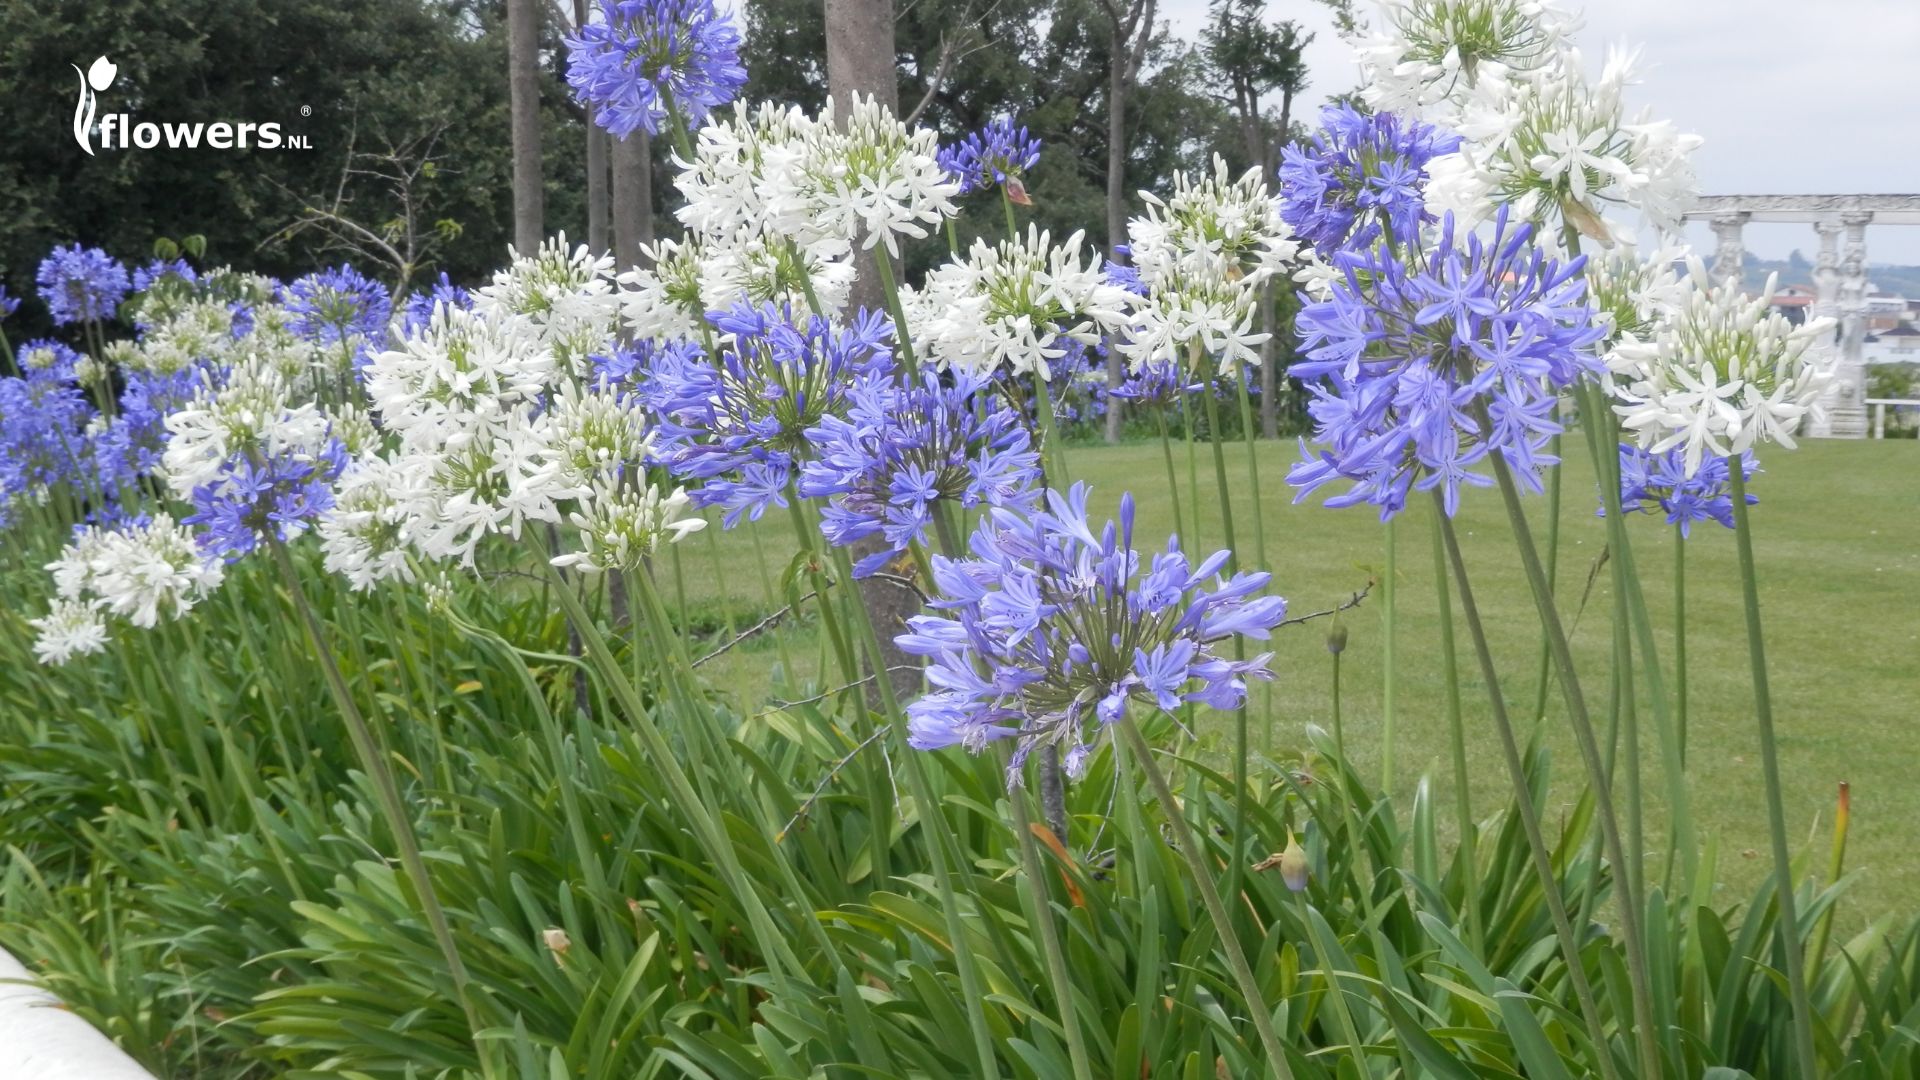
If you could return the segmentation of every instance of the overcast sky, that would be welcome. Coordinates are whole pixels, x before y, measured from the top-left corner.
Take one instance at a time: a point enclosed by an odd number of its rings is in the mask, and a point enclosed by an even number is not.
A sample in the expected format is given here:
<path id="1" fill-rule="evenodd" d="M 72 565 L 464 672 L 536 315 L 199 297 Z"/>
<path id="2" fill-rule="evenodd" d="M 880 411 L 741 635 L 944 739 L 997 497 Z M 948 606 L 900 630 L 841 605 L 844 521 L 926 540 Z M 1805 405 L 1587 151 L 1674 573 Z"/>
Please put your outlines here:
<path id="1" fill-rule="evenodd" d="M 1610 44 L 1641 45 L 1641 80 L 1631 99 L 1706 139 L 1694 161 L 1704 194 L 1896 193 L 1920 191 L 1920 0 L 1608 0 L 1586 4 L 1585 26 L 1574 39 L 1594 66 Z M 1307 53 L 1311 82 L 1305 97 L 1311 108 L 1358 82 L 1350 53 L 1336 35 L 1322 5 L 1308 0 L 1268 0 L 1269 17 L 1293 19 L 1317 34 Z M 1763 257 L 1782 258 L 1797 246 L 1811 259 L 1818 246 L 1811 225 L 1747 225 L 1746 248 Z M 1920 265 L 1920 226 L 1868 227 L 1868 261 Z M 1159 10 L 1178 36 L 1196 40 L 1205 21 L 1209 0 L 1160 0 Z M 1691 238 L 1696 247 L 1711 250 L 1711 230 L 1698 223 Z M 1374 6 L 1363 0 L 1356 6 L 1371 17 Z"/>

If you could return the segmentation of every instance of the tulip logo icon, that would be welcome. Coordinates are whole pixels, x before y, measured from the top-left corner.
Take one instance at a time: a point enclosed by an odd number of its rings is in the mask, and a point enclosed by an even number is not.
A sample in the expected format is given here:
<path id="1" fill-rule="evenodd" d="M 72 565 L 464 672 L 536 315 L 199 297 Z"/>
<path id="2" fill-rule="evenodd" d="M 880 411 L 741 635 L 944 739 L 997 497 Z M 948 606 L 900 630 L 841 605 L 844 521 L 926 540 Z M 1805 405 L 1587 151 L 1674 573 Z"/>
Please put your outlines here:
<path id="1" fill-rule="evenodd" d="M 107 90 L 112 84 L 117 74 L 117 67 L 102 55 L 92 63 L 87 71 L 83 72 L 74 64 L 74 70 L 80 75 L 81 85 L 73 120 L 73 133 L 80 147 L 91 156 L 94 152 L 91 143 L 90 136 L 96 113 L 97 93 Z"/>

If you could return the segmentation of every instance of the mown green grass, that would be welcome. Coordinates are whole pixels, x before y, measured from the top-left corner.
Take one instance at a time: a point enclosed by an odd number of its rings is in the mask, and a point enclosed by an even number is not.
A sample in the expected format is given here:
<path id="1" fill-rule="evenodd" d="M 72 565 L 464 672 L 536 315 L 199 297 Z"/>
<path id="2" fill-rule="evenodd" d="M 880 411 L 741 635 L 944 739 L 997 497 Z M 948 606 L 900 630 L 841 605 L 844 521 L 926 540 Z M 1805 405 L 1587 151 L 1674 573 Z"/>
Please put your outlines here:
<path id="1" fill-rule="evenodd" d="M 1848 781 L 1854 798 L 1847 866 L 1862 871 L 1851 912 L 1860 919 L 1907 907 L 1920 887 L 1920 751 L 1920 446 L 1904 442 L 1817 442 L 1764 455 L 1753 521 L 1790 826 L 1814 868 L 1824 868 L 1837 784 Z M 1766 873 L 1766 822 L 1733 534 L 1709 524 L 1688 544 L 1689 768 L 1700 841 L 1716 844 L 1730 904 Z M 1266 566 L 1296 615 L 1337 606 L 1385 566 L 1384 532 L 1371 512 L 1291 504 L 1283 474 L 1297 452 L 1288 442 L 1261 445 Z M 1404 808 L 1417 781 L 1429 778 L 1443 807 L 1451 791 L 1429 521 L 1423 504 L 1400 520 L 1395 794 Z M 1542 636 L 1496 493 L 1470 491 L 1458 525 L 1512 711 L 1523 724 L 1533 717 Z M 1561 518 L 1560 592 L 1590 705 L 1604 726 L 1610 678 L 1610 585 L 1607 571 L 1592 575 L 1606 540 L 1585 448 L 1570 437 Z M 1331 724 L 1326 620 L 1286 628 L 1275 642 L 1271 696 L 1255 691 L 1252 725 L 1256 747 L 1268 730 L 1279 750 L 1302 745 L 1307 726 Z M 1151 550 L 1175 527 L 1159 443 L 1074 447 L 1067 454 L 1072 478 L 1091 482 L 1102 514 L 1130 489 L 1138 506 L 1136 546 Z M 1343 708 L 1349 748 L 1363 774 L 1380 775 L 1383 609 L 1377 587 L 1361 607 L 1342 616 L 1350 635 L 1343 661 Z M 720 535 L 717 562 L 697 536 L 679 553 L 689 611 L 697 623 L 718 624 L 723 610 L 743 624 L 768 609 L 747 533 Z M 1666 665 L 1672 662 L 1673 532 L 1655 519 L 1633 514 L 1630 533 Z M 1478 812 L 1490 812 L 1506 787 L 1481 682 L 1462 641 L 1472 792 Z M 730 651 L 701 670 L 744 711 L 774 698 L 780 651 L 764 640 Z M 1571 805 L 1581 778 L 1557 691 L 1549 695 L 1543 735 L 1554 756 L 1556 809 Z M 1227 453 L 1239 552 L 1257 565 L 1244 444 Z M 1188 551 L 1224 544 L 1208 446 L 1198 453 L 1203 538 Z M 784 516 L 772 513 L 758 527 L 768 574 L 777 580 L 796 547 Z M 1659 838 L 1659 755 L 1649 732 L 1643 753 L 1650 844 Z M 795 666 L 810 677 L 817 669 L 818 641 L 803 625 L 786 631 Z M 1216 753 L 1232 737 L 1230 717 L 1205 717 L 1200 735 Z M 1545 499 L 1531 500 L 1537 532 L 1544 533 Z M 1185 500 L 1184 448 L 1174 447 Z"/>

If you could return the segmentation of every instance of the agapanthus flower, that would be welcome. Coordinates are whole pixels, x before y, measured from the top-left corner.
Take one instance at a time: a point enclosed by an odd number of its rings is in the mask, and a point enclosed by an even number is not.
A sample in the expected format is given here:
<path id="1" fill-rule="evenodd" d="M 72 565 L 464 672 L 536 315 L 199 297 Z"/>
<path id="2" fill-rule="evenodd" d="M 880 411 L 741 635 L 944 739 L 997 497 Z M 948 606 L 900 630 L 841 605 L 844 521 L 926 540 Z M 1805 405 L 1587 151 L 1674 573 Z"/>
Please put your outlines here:
<path id="1" fill-rule="evenodd" d="M 1560 50 L 1576 21 L 1544 0 L 1382 0 L 1381 32 L 1355 43 L 1362 70 L 1362 98 L 1376 110 L 1413 114 L 1424 110 L 1445 117 L 1466 95 L 1503 84 L 1508 78 L 1558 64 Z"/>
<path id="2" fill-rule="evenodd" d="M 765 200 L 768 227 L 808 249 L 817 244 L 856 244 L 866 250 L 882 245 L 891 257 L 900 258 L 899 237 L 925 238 L 931 229 L 958 212 L 953 202 L 960 186 L 938 163 L 938 135 L 930 129 L 906 126 L 874 98 L 855 95 L 842 124 L 830 101 L 817 122 L 797 132 L 794 141 L 780 147 L 773 167 L 767 169 Z"/>
<path id="3" fill-rule="evenodd" d="M 12 315 L 16 312 L 21 302 L 20 298 L 14 297 L 9 295 L 3 283 L 0 283 L 0 320 Z"/>
<path id="4" fill-rule="evenodd" d="M 169 437 L 164 418 L 191 402 L 207 376 L 200 369 L 191 368 L 165 375 L 128 370 L 116 415 L 92 434 L 93 456 L 104 492 L 132 486 L 141 477 L 155 472 L 161 467 L 164 450 Z"/>
<path id="5" fill-rule="evenodd" d="M 1191 393 L 1197 392 L 1204 388 L 1205 383 L 1192 381 L 1179 362 L 1168 358 L 1148 360 L 1133 370 L 1122 384 L 1111 391 L 1113 396 L 1141 405 L 1163 407 L 1178 406 Z"/>
<path id="6" fill-rule="evenodd" d="M 865 556 L 853 567 L 856 577 L 869 576 L 915 542 L 925 543 L 946 503 L 967 510 L 988 506 L 1028 507 L 1040 477 L 1039 458 L 1018 418 L 1003 403 L 988 403 L 986 380 L 960 370 L 947 377 L 926 368 L 918 380 L 905 384 L 892 380 L 869 380 L 853 387 L 845 417 L 829 414 L 806 433 L 817 455 L 802 466 L 797 489 L 802 497 L 831 499 L 821 510 L 821 529 L 831 543 L 846 546 L 873 535 L 883 537 L 885 548 Z"/>
<path id="7" fill-rule="evenodd" d="M 401 336 L 416 336 L 425 329 L 436 309 L 445 306 L 471 310 L 474 302 L 473 294 L 467 289 L 452 282 L 443 270 L 430 288 L 411 293 L 402 307 L 398 329 Z"/>
<path id="8" fill-rule="evenodd" d="M 1708 458 L 1689 476 L 1683 451 L 1678 447 L 1656 455 L 1628 442 L 1619 445 L 1622 509 L 1627 513 L 1663 514 L 1667 523 L 1678 527 L 1682 537 L 1689 536 L 1692 523 L 1711 520 L 1731 529 L 1735 527 L 1728 458 Z M 1740 454 L 1743 481 L 1751 478 L 1760 468 L 1751 452 Z M 1757 505 L 1758 497 L 1750 493 L 1746 497 L 1747 505 Z"/>
<path id="9" fill-rule="evenodd" d="M 960 183 L 960 194 L 996 187 L 1006 187 L 1016 201 L 1025 201 L 1023 179 L 1038 162 L 1042 144 L 1030 135 L 1026 127 L 1015 125 L 1011 117 L 1000 115 L 959 142 L 941 150 L 938 156 L 941 166 Z"/>
<path id="10" fill-rule="evenodd" d="M 129 289 L 129 275 L 124 267 L 100 248 L 84 248 L 77 244 L 69 248 L 56 248 L 40 263 L 36 276 L 39 291 L 56 325 L 88 321 L 105 321 L 113 318 Z"/>
<path id="11" fill-rule="evenodd" d="M 132 287 L 135 292 L 145 292 L 170 281 L 190 286 L 198 281 L 198 276 L 189 264 L 182 259 L 156 259 L 135 269 L 132 275 Z"/>
<path id="12" fill-rule="evenodd" d="M 1493 95 L 1475 95 L 1461 114 L 1457 129 L 1467 138 L 1456 151 L 1430 162 L 1429 203 L 1437 210 L 1450 210 L 1469 223 L 1486 218 L 1496 205 L 1535 221 L 1564 221 L 1584 235 L 1606 244 L 1629 238 L 1637 231 L 1633 223 L 1608 221 L 1607 214 L 1619 206 L 1638 210 L 1650 225 L 1663 232 L 1676 232 L 1697 191 L 1689 155 L 1702 143 L 1698 136 L 1678 132 L 1670 122 L 1653 120 L 1647 112 L 1628 118 L 1623 95 L 1632 78 L 1633 54 L 1613 52 L 1597 82 L 1586 79 L 1578 54 L 1569 52 L 1563 62 L 1525 75 Z"/>
<path id="13" fill-rule="evenodd" d="M 224 577 L 221 562 L 198 549 L 190 532 L 163 513 L 113 529 L 86 527 L 78 530 L 58 560 L 48 565 L 61 599 L 91 603 L 101 612 L 124 618 L 139 629 L 153 628 L 162 614 L 176 619 L 185 615 L 197 602 L 220 585 Z"/>
<path id="14" fill-rule="evenodd" d="M 932 560 L 936 613 L 913 617 L 896 641 L 906 653 L 928 657 L 927 679 L 935 689 L 909 706 L 910 744 L 925 751 L 960 745 L 976 753 L 997 740 L 1014 739 L 1012 782 L 1035 747 L 1057 746 L 1071 776 L 1082 772 L 1104 728 L 1126 716 L 1131 705 L 1173 712 L 1189 701 L 1228 710 L 1244 702 L 1247 678 L 1270 678 L 1267 653 L 1239 662 L 1218 651 L 1235 636 L 1263 639 L 1285 618 L 1285 600 L 1260 594 L 1270 580 L 1267 572 L 1241 572 L 1224 581 L 1217 577 L 1230 556 L 1223 550 L 1194 565 L 1171 537 L 1164 550 L 1146 557 L 1133 549 L 1133 499 L 1122 495 L 1118 520 L 1097 528 L 1088 520 L 1086 484 L 1076 484 L 1069 492 L 1047 491 L 1047 507 L 1028 514 L 995 507 L 972 536 L 970 557 Z"/>
<path id="15" fill-rule="evenodd" d="M 1077 343 L 1088 346 L 1124 323 L 1129 297 L 1122 289 L 1108 283 L 1085 248 L 1081 231 L 1056 247 L 1048 234 L 1031 225 L 1023 237 L 992 245 L 978 238 L 966 258 L 950 261 L 929 274 L 924 287 L 902 300 L 930 358 L 936 363 L 989 376 L 1003 366 L 1015 373 L 1051 378 L 1053 364 Z"/>
<path id="16" fill-rule="evenodd" d="M 170 434 L 163 458 L 163 472 L 176 497 L 190 500 L 201 486 L 219 481 L 238 461 L 273 460 L 286 455 L 318 457 L 330 439 L 327 416 L 313 400 L 299 400 L 286 373 L 275 367 L 269 359 L 256 355 L 230 369 L 224 379 L 206 372 L 191 402 L 167 415 L 164 422 Z"/>
<path id="17" fill-rule="evenodd" d="M 706 519 L 691 515 L 691 500 L 685 489 L 626 484 L 603 479 L 568 517 L 578 531 L 583 549 L 551 558 L 553 565 L 591 573 L 636 570 L 664 543 L 674 543 L 706 527 Z"/>
<path id="18" fill-rule="evenodd" d="M 298 337 L 317 344 L 330 345 L 362 338 L 377 338 L 384 335 L 391 312 L 390 298 L 385 288 L 346 264 L 299 278 L 286 287 L 284 302 L 288 330 Z"/>
<path id="19" fill-rule="evenodd" d="M 775 228 L 771 195 L 793 196 L 792 181 L 780 175 L 802 163 L 809 146 L 830 137 L 831 113 L 817 120 L 797 106 L 763 102 L 751 107 L 737 101 L 729 113 L 712 116 L 694 135 L 692 161 L 682 162 L 674 182 L 685 201 L 675 213 L 692 235 L 730 238 L 745 233 L 781 238 L 789 234 Z"/>
<path id="20" fill-rule="evenodd" d="M 43 665 L 61 665 L 76 657 L 103 651 L 108 639 L 105 624 L 95 604 L 79 600 L 55 598 L 47 615 L 28 621 L 37 632 L 33 648 L 36 659 Z"/>
<path id="21" fill-rule="evenodd" d="M 1266 282 L 1287 267 L 1298 247 L 1256 167 L 1233 179 L 1224 161 L 1216 155 L 1211 172 L 1197 176 L 1176 173 L 1173 195 L 1165 199 L 1145 192 L 1146 214 L 1129 222 L 1129 256 L 1147 292 L 1132 308 L 1132 318 L 1118 347 L 1135 367 L 1157 357 L 1188 361 L 1193 350 L 1214 358 L 1223 370 L 1261 361 L 1257 349 L 1270 335 L 1256 329 L 1257 303 Z"/>
<path id="22" fill-rule="evenodd" d="M 21 345 L 16 355 L 16 362 L 23 374 L 40 373 L 44 378 L 56 382 L 76 382 L 81 354 L 62 343 L 49 339 L 34 339 Z"/>
<path id="23" fill-rule="evenodd" d="M 1696 473 L 1708 452 L 1721 457 L 1741 453 L 1761 442 L 1775 441 L 1791 450 L 1799 423 L 1813 412 L 1834 375 L 1826 359 L 1809 353 L 1810 346 L 1833 333 L 1834 320 L 1822 317 L 1797 326 L 1769 306 L 1776 282 L 1772 277 L 1752 299 L 1744 295 L 1737 280 L 1714 283 L 1699 257 L 1688 259 L 1687 296 L 1642 340 L 1615 348 L 1611 359 L 1618 413 L 1639 444 L 1655 454 L 1683 446 L 1686 473 Z"/>
<path id="24" fill-rule="evenodd" d="M 744 513 L 757 521 L 770 505 L 787 506 L 785 490 L 794 480 L 795 465 L 811 452 L 806 433 L 829 415 L 843 415 L 850 406 L 852 389 L 863 380 L 883 378 L 892 370 L 892 327 L 883 316 L 863 311 L 843 328 L 817 316 L 797 316 L 789 309 L 743 305 L 712 316 L 713 327 L 724 338 L 718 357 L 663 351 L 651 372 L 649 397 L 660 417 L 656 452 L 678 476 L 704 481 L 694 497 L 698 505 L 725 507 L 724 527 L 733 528 Z"/>
<path id="25" fill-rule="evenodd" d="M 599 0 L 600 21 L 586 23 L 568 40 L 567 80 L 580 103 L 594 106 L 595 122 L 623 140 L 636 130 L 658 135 L 674 110 L 688 127 L 698 127 L 709 113 L 735 99 L 746 80 L 746 72 L 739 60 L 740 36 L 729 16 L 718 11 L 712 0 Z"/>
<path id="26" fill-rule="evenodd" d="M 72 381 L 72 362 L 52 359 L 41 366 L 23 365 L 23 376 L 0 378 L 0 512 L 21 500 L 39 502 L 58 486 L 83 494 L 98 492 L 87 456 L 89 445 L 84 432 L 96 415 L 85 394 Z M 23 363 L 29 353 L 51 354 L 49 349 L 21 350 Z"/>
<path id="27" fill-rule="evenodd" d="M 1329 507 L 1373 503 L 1386 519 L 1403 509 L 1409 490 L 1440 490 L 1447 513 L 1456 512 L 1461 485 L 1489 486 L 1493 479 L 1473 468 L 1493 452 L 1501 455 L 1523 485 L 1538 488 L 1537 469 L 1556 461 L 1544 451 L 1550 436 L 1560 430 L 1554 411 L 1559 390 L 1598 370 L 1587 349 L 1604 331 L 1584 301 L 1583 258 L 1559 264 L 1531 244 L 1531 226 L 1510 224 L 1502 212 L 1489 238 L 1457 231 L 1450 216 L 1443 219 L 1436 247 L 1422 253 L 1390 251 L 1384 246 L 1338 254 L 1328 296 L 1306 302 L 1297 321 L 1306 360 L 1291 367 L 1290 375 L 1311 381 L 1314 445 L 1288 475 L 1302 497 L 1321 486 L 1346 480 L 1352 487 L 1327 500 Z"/>
<path id="28" fill-rule="evenodd" d="M 243 459 L 232 462 L 221 475 L 196 487 L 191 494 L 196 513 L 182 520 L 182 524 L 200 526 L 197 542 L 203 551 L 231 563 L 250 553 L 270 538 L 285 543 L 304 532 L 333 505 L 332 481 L 338 477 L 348 461 L 340 441 L 331 439 L 318 455 L 291 451 L 257 461 Z"/>
<path id="29" fill-rule="evenodd" d="M 1283 222 L 1325 257 L 1350 244 L 1366 244 L 1382 233 L 1401 245 L 1418 244 L 1421 225 L 1436 220 L 1426 209 L 1423 190 L 1427 178 L 1426 165 L 1433 157 L 1456 150 L 1461 140 L 1428 124 L 1389 113 L 1362 114 L 1348 105 L 1329 105 L 1321 112 L 1321 126 L 1308 140 L 1285 147 L 1279 174 L 1281 190 L 1280 212 Z"/>

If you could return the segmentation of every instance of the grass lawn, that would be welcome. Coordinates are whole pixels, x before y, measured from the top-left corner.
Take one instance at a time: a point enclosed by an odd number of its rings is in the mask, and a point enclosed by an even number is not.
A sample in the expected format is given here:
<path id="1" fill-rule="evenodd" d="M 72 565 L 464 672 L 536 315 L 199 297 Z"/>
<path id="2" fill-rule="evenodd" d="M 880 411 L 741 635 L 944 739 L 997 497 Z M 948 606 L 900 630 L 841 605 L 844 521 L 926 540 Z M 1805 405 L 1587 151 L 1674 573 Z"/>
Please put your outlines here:
<path id="1" fill-rule="evenodd" d="M 1771 451 L 1753 485 L 1763 608 L 1791 829 L 1823 867 L 1837 783 L 1848 781 L 1854 798 L 1847 865 L 1863 872 L 1847 912 L 1856 923 L 1897 907 L 1911 908 L 1920 887 L 1920 783 L 1914 732 L 1920 728 L 1920 443 L 1811 441 L 1796 452 Z M 1718 843 L 1721 878 L 1738 887 L 1737 900 L 1765 871 L 1766 821 L 1733 534 L 1711 525 L 1696 530 L 1687 550 L 1691 721 L 1688 759 L 1702 843 Z M 1423 502 L 1398 523 L 1399 632 L 1394 792 L 1403 810 L 1420 778 L 1431 778 L 1438 808 L 1452 805 L 1430 530 Z M 1261 445 L 1266 564 L 1296 615 L 1336 606 L 1385 564 L 1383 529 L 1370 511 L 1290 504 L 1283 474 L 1297 452 L 1289 442 Z M 1513 715 L 1523 725 L 1532 718 L 1542 637 L 1497 492 L 1472 491 L 1457 522 Z M 1320 621 L 1285 629 L 1276 642 L 1271 706 L 1253 694 L 1255 746 L 1268 731 L 1281 752 L 1303 743 L 1306 726 L 1330 724 L 1330 664 Z M 1101 514 L 1130 488 L 1138 505 L 1136 547 L 1150 551 L 1175 525 L 1160 445 L 1074 446 L 1066 458 L 1073 478 L 1090 481 Z M 1378 588 L 1363 606 L 1343 616 L 1351 634 L 1343 660 L 1344 714 L 1349 745 L 1363 773 L 1380 773 L 1383 611 Z M 680 551 L 688 606 L 698 622 L 729 610 L 741 624 L 769 610 L 745 530 L 718 537 L 716 554 L 697 536 Z M 1570 621 L 1605 541 L 1584 446 L 1568 453 L 1560 567 L 1562 610 Z M 1475 811 L 1491 812 L 1508 786 L 1464 628 L 1459 635 Z M 1629 518 L 1644 589 L 1660 634 L 1663 664 L 1672 665 L 1673 531 L 1651 517 Z M 1604 727 L 1610 676 L 1609 574 L 1596 575 L 1573 637 L 1590 708 Z M 780 650 L 764 640 L 721 656 L 702 670 L 747 713 L 772 698 Z M 1569 803 L 1577 789 L 1579 764 L 1556 692 L 1549 696 L 1545 735 L 1554 759 L 1556 802 Z M 1239 551 L 1248 565 L 1257 564 L 1244 444 L 1228 449 Z M 1203 542 L 1185 539 L 1188 552 L 1224 544 L 1209 447 L 1199 447 Z M 767 572 L 777 579 L 795 548 L 785 516 L 771 513 L 757 528 Z M 805 675 L 817 670 L 818 642 L 802 625 L 788 629 L 787 646 Z M 1659 787 L 1659 756 L 1644 703 L 1646 787 Z M 1216 753 L 1231 737 L 1231 719 L 1215 715 L 1200 732 Z M 1175 445 L 1176 461 L 1186 502 L 1184 450 Z M 1541 532 L 1546 500 L 1534 499 L 1535 529 Z M 1663 832 L 1650 816 L 1649 842 Z"/>

